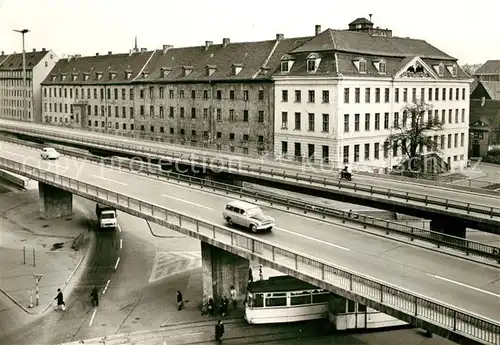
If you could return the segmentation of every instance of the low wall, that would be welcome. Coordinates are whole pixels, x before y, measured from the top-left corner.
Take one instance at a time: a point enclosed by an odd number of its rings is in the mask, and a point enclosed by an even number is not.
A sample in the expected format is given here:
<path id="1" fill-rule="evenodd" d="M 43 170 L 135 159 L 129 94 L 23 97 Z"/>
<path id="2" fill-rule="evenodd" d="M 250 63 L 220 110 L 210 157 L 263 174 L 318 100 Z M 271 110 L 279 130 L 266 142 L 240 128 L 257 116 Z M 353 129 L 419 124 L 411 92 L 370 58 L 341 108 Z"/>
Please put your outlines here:
<path id="1" fill-rule="evenodd" d="M 13 173 L 0 170 L 0 179 L 3 180 L 7 181 L 19 187 L 23 188 L 27 188 L 30 181 L 31 180 L 27 178 Z"/>

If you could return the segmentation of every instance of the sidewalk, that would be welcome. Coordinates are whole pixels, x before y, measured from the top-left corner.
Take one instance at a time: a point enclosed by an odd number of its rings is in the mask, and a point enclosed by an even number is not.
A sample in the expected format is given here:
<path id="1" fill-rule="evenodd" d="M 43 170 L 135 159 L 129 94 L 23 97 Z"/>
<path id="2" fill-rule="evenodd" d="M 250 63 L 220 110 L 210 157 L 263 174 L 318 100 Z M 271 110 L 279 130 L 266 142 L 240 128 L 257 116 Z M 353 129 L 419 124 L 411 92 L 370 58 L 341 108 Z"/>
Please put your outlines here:
<path id="1" fill-rule="evenodd" d="M 29 190 L 8 193 L 0 195 L 0 292 L 5 294 L 15 303 L 29 314 L 39 314 L 48 309 L 52 303 L 59 287 L 63 290 L 81 263 L 89 246 L 90 234 L 88 230 L 88 215 L 74 203 L 74 214 L 69 217 L 46 221 L 39 217 L 38 190 Z M 39 305 L 29 308 L 30 303 L 36 304 L 35 287 L 35 273 L 44 275 L 39 283 Z M 83 240 L 77 251 L 71 248 L 73 241 L 79 234 L 83 234 Z M 33 299 L 31 303 L 30 292 Z"/>

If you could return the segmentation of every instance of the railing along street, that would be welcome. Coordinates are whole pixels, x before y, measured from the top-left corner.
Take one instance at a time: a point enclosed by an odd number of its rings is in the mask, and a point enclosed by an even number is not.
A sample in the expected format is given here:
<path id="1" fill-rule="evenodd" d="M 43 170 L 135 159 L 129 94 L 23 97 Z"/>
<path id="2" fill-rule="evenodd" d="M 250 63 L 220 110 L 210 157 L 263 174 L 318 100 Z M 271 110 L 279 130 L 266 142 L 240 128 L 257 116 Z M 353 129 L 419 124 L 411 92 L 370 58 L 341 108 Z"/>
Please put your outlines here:
<path id="1" fill-rule="evenodd" d="M 89 154 L 58 148 L 59 152 L 71 158 L 78 158 L 97 164 L 102 164 L 115 169 L 127 170 L 131 172 L 144 174 L 168 180 L 173 179 L 180 182 L 185 182 L 190 186 L 194 184 L 204 188 L 211 188 L 214 192 L 218 191 L 235 194 L 240 198 L 247 197 L 255 200 L 268 202 L 271 206 L 275 204 L 284 206 L 288 209 L 293 208 L 301 211 L 305 214 L 315 214 L 325 219 L 329 217 L 355 223 L 361 224 L 365 230 L 368 227 L 379 230 L 386 235 L 392 234 L 401 236 L 411 241 L 418 240 L 436 245 L 438 247 L 449 248 L 470 255 L 474 255 L 500 263 L 500 248 L 484 243 L 469 240 L 401 223 L 348 211 L 344 211 L 318 204 L 269 192 L 259 191 L 249 191 L 242 187 L 236 186 L 162 170 L 156 165 L 141 161 L 123 159 L 105 158 Z M 39 148 L 44 145 L 34 143 L 30 143 L 14 138 L 1 138 L 5 141 L 32 148 Z"/>
<path id="2" fill-rule="evenodd" d="M 416 177 L 406 177 L 402 173 L 398 175 L 393 173 L 389 174 L 377 172 L 382 169 L 369 166 L 353 165 L 352 168 L 358 174 L 379 179 L 402 181 L 432 186 L 440 185 L 447 189 L 471 191 L 487 195 L 495 191 L 472 186 L 472 181 L 468 178 L 468 185 L 457 184 L 452 183 L 458 181 L 463 181 L 463 178 L 446 177 L 437 175 L 432 179 Z M 49 137 L 54 136 L 62 139 L 83 141 L 106 147 L 134 150 L 143 153 L 155 153 L 160 154 L 160 149 L 147 149 L 143 146 L 128 144 L 121 144 L 114 142 L 80 137 L 69 134 L 62 135 L 57 133 L 50 133 Z M 246 155 L 241 155 L 230 152 L 225 152 L 203 148 L 203 157 L 213 159 L 222 155 L 240 160 L 243 160 L 247 158 L 262 159 L 262 155 L 254 157 Z M 327 171 L 338 170 L 344 167 L 345 164 L 341 162 L 322 163 L 308 162 L 306 166 L 315 169 L 326 169 Z M 282 159 L 270 158 L 266 156 L 270 160 L 270 164 L 284 164 L 288 165 L 288 169 L 304 169 L 303 163 L 288 159 Z M 4 127 L 18 132 L 35 133 L 41 136 L 47 136 L 47 131 L 22 128 L 10 125 L 1 125 Z M 173 149 L 170 151 L 163 149 L 162 153 L 170 156 L 174 156 L 179 153 Z M 170 143 L 168 145 L 174 145 L 178 150 L 193 146 L 189 145 L 177 145 Z M 111 134 L 117 137 L 124 137 L 134 139 L 139 139 L 133 136 Z M 483 188 L 496 183 L 482 182 Z M 87 132 L 92 133 L 101 133 L 99 132 L 83 129 Z M 210 152 L 217 156 L 211 156 L 206 153 Z M 52 127 L 49 125 L 42 125 L 42 127 Z M 438 182 L 443 179 L 449 182 Z M 156 141 L 147 140 L 154 144 Z M 474 185 L 480 182 L 474 181 Z"/>
<path id="3" fill-rule="evenodd" d="M 500 323 L 391 285 L 352 271 L 344 269 L 312 257 L 297 253 L 275 244 L 176 212 L 165 207 L 134 198 L 106 189 L 1 157 L 0 168 L 43 182 L 92 200 L 108 204 L 124 212 L 133 214 L 213 244 L 234 250 L 235 254 L 242 254 L 247 257 L 257 257 L 264 262 L 289 271 L 290 274 L 299 273 L 335 292 L 347 297 L 358 296 L 364 304 L 394 315 L 415 325 L 425 323 L 427 327 L 436 328 L 436 333 L 446 335 L 451 332 L 458 336 L 467 338 L 477 343 L 500 345 Z"/>

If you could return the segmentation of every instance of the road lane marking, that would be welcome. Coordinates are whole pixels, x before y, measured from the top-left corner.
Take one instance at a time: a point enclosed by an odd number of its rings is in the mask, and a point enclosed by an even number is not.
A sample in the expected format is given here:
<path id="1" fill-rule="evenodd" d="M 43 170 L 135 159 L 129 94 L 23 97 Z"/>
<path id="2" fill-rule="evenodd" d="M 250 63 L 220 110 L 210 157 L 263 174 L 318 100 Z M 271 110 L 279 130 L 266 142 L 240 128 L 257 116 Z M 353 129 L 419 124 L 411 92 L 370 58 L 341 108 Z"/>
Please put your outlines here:
<path id="1" fill-rule="evenodd" d="M 439 279 L 454 284 L 464 287 L 480 292 L 493 296 L 500 298 L 500 294 L 496 294 L 492 292 L 488 291 L 475 287 L 459 282 L 446 278 L 437 275 L 433 275 L 428 273 L 428 275 L 429 275 L 437 279 Z"/>
<path id="2" fill-rule="evenodd" d="M 96 175 L 92 175 L 92 176 L 109 182 L 113 182 L 124 186 L 127 186 L 128 184 L 118 181 L 110 179 L 100 176 Z"/>
<path id="3" fill-rule="evenodd" d="M 103 296 L 105 294 L 107 290 L 110 283 L 110 280 L 108 280 L 103 291 Z"/>
<path id="4" fill-rule="evenodd" d="M 211 210 L 215 210 L 213 208 L 207 207 L 207 206 L 195 203 L 181 199 L 171 196 L 164 194 L 162 194 L 162 196 L 168 198 L 172 199 L 189 204 L 200 207 Z"/>
<path id="5" fill-rule="evenodd" d="M 98 309 L 94 309 L 92 316 L 89 323 L 89 327 L 92 326 L 97 310 Z"/>
<path id="6" fill-rule="evenodd" d="M 118 257 L 118 258 L 115 265 L 114 270 L 116 271 L 117 268 L 120 261 L 120 257 Z"/>
<path id="7" fill-rule="evenodd" d="M 120 233 L 122 231 L 120 226 L 118 224 L 117 227 Z"/>
<path id="8" fill-rule="evenodd" d="M 120 249 L 124 248 L 123 247 L 123 242 L 121 238 L 120 240 Z"/>
<path id="9" fill-rule="evenodd" d="M 338 245 L 325 241 L 321 240 L 311 237 L 295 232 L 284 229 L 279 227 L 274 227 L 277 229 L 281 231 L 287 232 L 287 233 L 301 237 L 309 240 L 318 242 L 324 244 L 340 249 L 347 251 L 350 251 L 350 249 L 342 246 Z"/>

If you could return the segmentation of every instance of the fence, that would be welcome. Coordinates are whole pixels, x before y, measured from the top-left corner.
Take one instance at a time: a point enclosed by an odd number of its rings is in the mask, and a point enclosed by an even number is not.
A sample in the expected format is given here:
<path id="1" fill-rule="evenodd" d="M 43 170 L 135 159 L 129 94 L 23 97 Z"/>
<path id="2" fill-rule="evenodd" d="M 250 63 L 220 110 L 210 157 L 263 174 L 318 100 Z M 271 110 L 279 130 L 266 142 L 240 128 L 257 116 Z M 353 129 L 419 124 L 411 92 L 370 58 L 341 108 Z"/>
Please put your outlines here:
<path id="1" fill-rule="evenodd" d="M 443 247 L 459 251 L 468 255 L 472 255 L 500 262 L 500 248 L 490 245 L 416 227 L 398 222 L 394 222 L 352 212 L 348 212 L 317 204 L 269 192 L 261 191 L 250 192 L 241 187 L 226 184 L 176 173 L 161 170 L 158 166 L 140 161 L 109 158 L 105 158 L 71 150 L 59 149 L 60 153 L 92 162 L 106 165 L 112 168 L 125 169 L 136 172 L 163 178 L 168 180 L 173 179 L 179 182 L 184 182 L 191 186 L 195 184 L 203 188 L 209 188 L 216 192 L 231 193 L 240 198 L 246 197 L 267 202 L 271 205 L 276 204 L 284 206 L 288 209 L 293 208 L 301 211 L 305 214 L 315 214 L 323 218 L 330 217 L 363 225 L 364 230 L 368 227 L 376 229 L 388 235 L 395 234 L 411 240 L 418 240 L 436 245 L 438 248 Z M 5 138 L 5 140 L 19 145 L 31 147 L 42 147 L 40 144 L 29 143 L 13 138 Z"/>
<path id="2" fill-rule="evenodd" d="M 283 247 L 268 242 L 181 214 L 172 210 L 115 192 L 7 159 L 0 157 L 0 168 L 24 175 L 30 178 L 49 184 L 95 201 L 106 203 L 122 211 L 139 216 L 188 235 L 224 248 L 247 257 L 254 256 L 267 263 L 288 270 L 294 274 L 304 277 L 331 290 L 347 297 L 358 296 L 364 304 L 375 307 L 382 311 L 396 316 L 410 323 L 422 325 L 426 328 L 436 329 L 436 333 L 446 335 L 452 332 L 454 337 L 466 338 L 476 343 L 500 345 L 500 323 L 473 314 L 376 280 L 317 259 L 293 252 Z"/>

